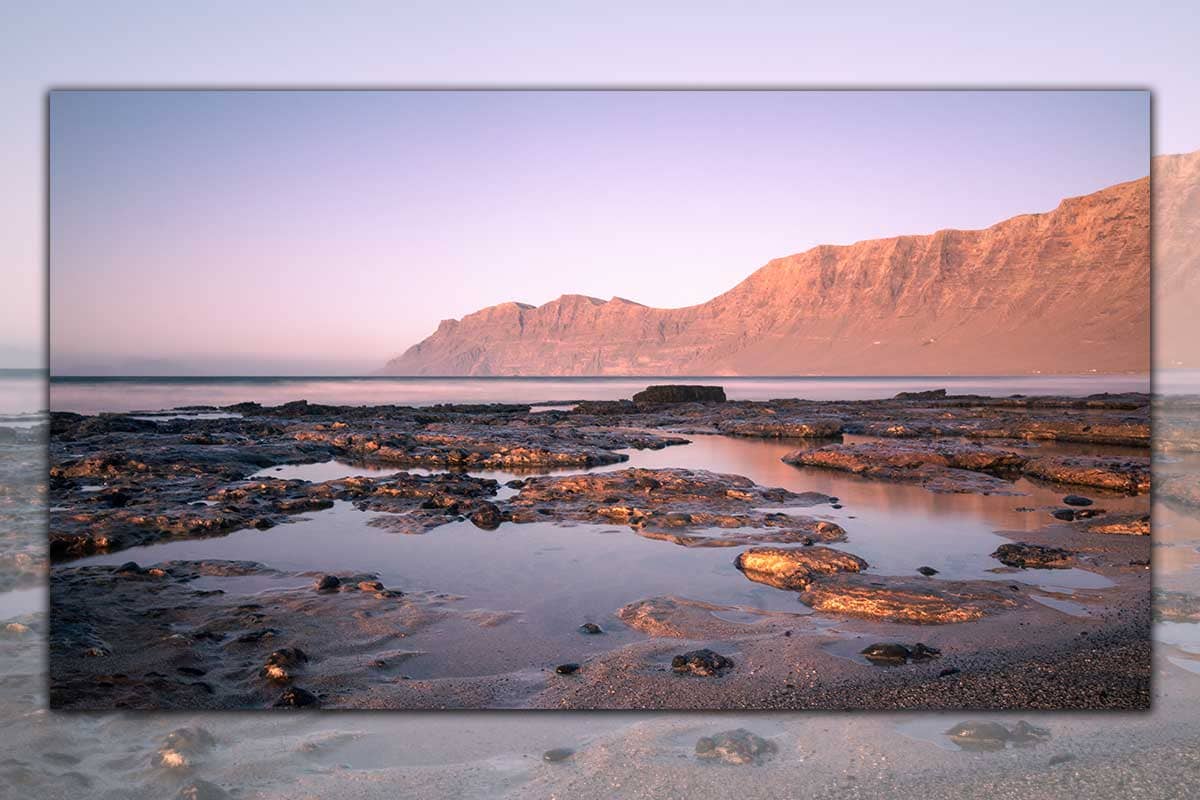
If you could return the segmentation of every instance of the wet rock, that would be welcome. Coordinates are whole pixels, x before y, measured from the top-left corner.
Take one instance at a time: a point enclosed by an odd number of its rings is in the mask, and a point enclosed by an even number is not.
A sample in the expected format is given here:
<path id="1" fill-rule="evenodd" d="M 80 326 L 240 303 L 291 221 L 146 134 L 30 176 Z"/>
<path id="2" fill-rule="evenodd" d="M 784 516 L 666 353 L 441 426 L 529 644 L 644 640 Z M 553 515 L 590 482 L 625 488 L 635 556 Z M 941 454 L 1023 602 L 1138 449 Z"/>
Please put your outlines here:
<path id="1" fill-rule="evenodd" d="M 919 484 L 931 491 L 945 493 L 1015 494 L 1011 479 L 1018 475 L 1028 457 L 1008 450 L 972 443 L 895 441 L 831 445 L 813 450 L 798 450 L 784 456 L 782 461 L 796 466 L 817 467 L 848 472 L 876 479 Z"/>
<path id="2" fill-rule="evenodd" d="M 195 780 L 182 787 L 176 795 L 176 800 L 229 800 L 230 796 L 224 789 L 212 783 L 202 780 Z"/>
<path id="3" fill-rule="evenodd" d="M 990 556 L 997 559 L 1007 566 L 1019 568 L 1050 569 L 1069 569 L 1075 564 L 1074 554 L 1065 549 L 1024 543 L 1001 544 Z"/>
<path id="4" fill-rule="evenodd" d="M 1022 747 L 1033 745 L 1051 737 L 1048 730 L 1034 726 L 1022 720 L 1011 726 L 997 722 L 987 721 L 971 720 L 956 725 L 945 732 L 961 749 L 973 751 L 991 751 L 1002 750 L 1010 745 Z"/>
<path id="5" fill-rule="evenodd" d="M 1058 520 L 1070 522 L 1075 521 L 1076 517 L 1076 512 L 1072 509 L 1057 509 L 1051 512 L 1051 516 Z"/>
<path id="6" fill-rule="evenodd" d="M 960 673 L 961 669 L 953 667 L 948 667 L 950 668 L 945 668 L 940 671 L 938 676 L 939 678 L 952 676 Z"/>
<path id="7" fill-rule="evenodd" d="M 864 648 L 861 653 L 866 659 L 874 663 L 888 665 L 897 665 L 912 662 L 924 662 L 940 656 L 940 650 L 933 648 L 921 643 L 910 646 L 898 643 L 876 643 Z"/>
<path id="8" fill-rule="evenodd" d="M 115 571 L 116 574 L 123 575 L 139 575 L 143 573 L 143 570 L 136 562 L 130 561 L 119 566 Z"/>
<path id="9" fill-rule="evenodd" d="M 22 638 L 26 636 L 30 633 L 31 629 L 28 625 L 18 622 L 9 622 L 0 631 L 4 638 Z"/>
<path id="10" fill-rule="evenodd" d="M 940 573 L 938 570 L 932 567 L 928 566 L 922 566 L 918 567 L 916 571 L 922 575 L 929 577 Z"/>
<path id="11" fill-rule="evenodd" d="M 588 635 L 596 635 L 604 633 L 599 625 L 591 622 L 586 622 L 578 627 L 579 632 Z"/>
<path id="12" fill-rule="evenodd" d="M 717 761 L 735 765 L 758 764 L 775 754 L 778 748 L 774 742 L 765 739 L 743 728 L 739 728 L 700 738 L 695 745 L 695 753 L 699 759 L 707 761 Z"/>
<path id="13" fill-rule="evenodd" d="M 273 652 L 267 657 L 266 662 L 260 672 L 261 676 L 273 682 L 282 683 L 291 680 L 298 669 L 309 660 L 307 655 L 299 648 L 282 648 Z"/>
<path id="14" fill-rule="evenodd" d="M 315 583 L 316 590 L 320 592 L 333 592 L 338 590 L 341 586 L 341 581 L 337 576 L 325 574 L 319 577 Z"/>
<path id="15" fill-rule="evenodd" d="M 1074 494 L 1070 494 L 1063 497 L 1062 502 L 1069 506 L 1089 506 L 1093 504 L 1093 502 L 1090 498 Z"/>
<path id="16" fill-rule="evenodd" d="M 1147 536 L 1151 534 L 1151 515 L 1146 513 L 1107 515 L 1088 522 L 1083 526 L 1088 533 L 1116 535 Z"/>
<path id="17" fill-rule="evenodd" d="M 196 757 L 212 749 L 215 744 L 215 739 L 205 728 L 195 727 L 187 727 L 174 730 L 167 735 L 157 752 L 154 759 L 156 765 L 169 770 L 184 770 L 192 767 Z"/>
<path id="18" fill-rule="evenodd" d="M 1132 494 L 1142 494 L 1149 491 L 1151 474 L 1149 458 L 1084 456 L 1046 456 L 1028 460 L 1021 470 L 1026 476 L 1056 483 L 1107 489 Z"/>
<path id="19" fill-rule="evenodd" d="M 815 546 L 802 548 L 752 548 L 740 554 L 733 564 L 750 580 L 783 589 L 800 591 L 808 587 L 816 575 L 827 575 L 839 572 L 859 572 L 868 566 L 866 561 L 851 554 L 825 547 Z"/>
<path id="20" fill-rule="evenodd" d="M 576 673 L 581 669 L 581 665 L 573 662 L 560 664 L 555 667 L 555 672 L 560 675 L 571 675 Z"/>
<path id="21" fill-rule="evenodd" d="M 802 602 L 818 611 L 849 616 L 916 624 L 944 624 L 966 622 L 1015 607 L 1019 603 L 1015 598 L 1003 594 L 987 581 L 932 581 L 920 579 L 880 578 L 864 575 L 841 574 L 817 579 L 799 597 Z"/>
<path id="22" fill-rule="evenodd" d="M 319 701 L 316 696 L 304 689 L 297 687 L 291 687 L 284 691 L 283 693 L 275 703 L 275 707 L 292 707 L 296 708 L 309 707 L 313 707 L 319 705 Z"/>
<path id="23" fill-rule="evenodd" d="M 1070 753 L 1063 753 L 1051 757 L 1048 762 L 1048 766 L 1053 767 L 1075 760 L 1075 756 Z"/>
<path id="24" fill-rule="evenodd" d="M 494 530 L 498 528 L 503 521 L 503 514 L 495 504 L 490 502 L 484 501 L 478 505 L 475 509 L 469 516 L 470 521 L 478 527 L 485 530 Z"/>
<path id="25" fill-rule="evenodd" d="M 631 398 L 635 404 L 668 403 L 717 402 L 722 403 L 726 401 L 726 396 L 722 387 L 697 385 L 653 385 L 635 395 Z"/>
<path id="26" fill-rule="evenodd" d="M 942 389 L 919 391 L 910 391 L 900 392 L 893 396 L 892 400 L 901 401 L 919 401 L 942 400 L 946 398 L 947 394 L 947 390 L 943 388 Z"/>
<path id="27" fill-rule="evenodd" d="M 708 677 L 717 676 L 734 667 L 734 661 L 708 648 L 685 652 L 684 654 L 673 656 L 671 667 L 673 671 L 679 674 L 691 674 Z"/>
<path id="28" fill-rule="evenodd" d="M 716 427 L 721 432 L 729 435 L 760 438 L 825 438 L 840 437 L 843 431 L 842 420 L 830 418 L 826 419 L 812 418 L 806 419 L 780 418 L 776 415 L 752 420 L 743 420 L 721 421 Z"/>
<path id="29" fill-rule="evenodd" d="M 556 748 L 548 750 L 543 753 L 543 761 L 550 763 L 559 763 L 570 759 L 575 753 L 573 748 Z"/>

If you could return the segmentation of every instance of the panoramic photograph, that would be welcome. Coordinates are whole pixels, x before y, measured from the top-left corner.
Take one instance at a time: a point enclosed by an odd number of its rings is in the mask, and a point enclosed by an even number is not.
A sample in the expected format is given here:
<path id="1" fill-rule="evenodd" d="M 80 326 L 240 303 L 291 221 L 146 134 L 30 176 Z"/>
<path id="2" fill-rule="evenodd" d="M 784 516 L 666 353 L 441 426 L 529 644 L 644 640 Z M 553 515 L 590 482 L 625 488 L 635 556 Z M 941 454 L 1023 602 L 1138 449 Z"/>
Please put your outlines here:
<path id="1" fill-rule="evenodd" d="M 49 94 L 49 707 L 72 710 L 150 709 L 1145 710 L 1152 704 L 1150 183 L 1193 185 L 1196 155 L 1150 158 L 1150 93 L 1139 91 L 61 91 Z M 1021 721 L 960 724 L 936 734 L 967 749 L 1004 749 L 1046 741 L 1046 729 Z M 695 746 L 702 758 L 760 760 L 775 744 L 739 728 Z M 1185 209 L 1155 205 L 1165 223 Z"/>

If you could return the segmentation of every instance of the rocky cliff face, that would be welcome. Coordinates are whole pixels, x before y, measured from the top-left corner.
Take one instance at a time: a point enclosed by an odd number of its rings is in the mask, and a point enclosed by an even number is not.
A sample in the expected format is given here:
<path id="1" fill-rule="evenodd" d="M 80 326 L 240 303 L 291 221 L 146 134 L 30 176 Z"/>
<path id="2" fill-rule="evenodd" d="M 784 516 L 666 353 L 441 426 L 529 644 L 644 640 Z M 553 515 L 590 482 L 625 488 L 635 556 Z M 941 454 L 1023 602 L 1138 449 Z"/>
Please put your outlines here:
<path id="1" fill-rule="evenodd" d="M 509 302 L 442 323 L 435 333 L 389 363 L 384 372 L 399 375 L 588 375 L 1025 374 L 1032 372 L 1146 371 L 1150 364 L 1150 200 L 1148 177 L 1066 200 L 1051 212 L 1018 216 L 983 230 L 952 230 L 816 248 L 769 262 L 729 291 L 705 303 L 681 309 L 655 309 L 627 300 L 567 295 L 539 307 Z"/>

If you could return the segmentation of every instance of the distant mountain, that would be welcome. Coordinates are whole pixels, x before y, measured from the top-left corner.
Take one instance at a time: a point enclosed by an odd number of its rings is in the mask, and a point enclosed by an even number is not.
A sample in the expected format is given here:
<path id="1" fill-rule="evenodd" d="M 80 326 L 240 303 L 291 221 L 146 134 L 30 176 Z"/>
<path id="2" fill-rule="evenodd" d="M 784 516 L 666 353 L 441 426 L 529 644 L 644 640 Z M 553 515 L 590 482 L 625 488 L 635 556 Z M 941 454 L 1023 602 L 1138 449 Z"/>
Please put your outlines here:
<path id="1" fill-rule="evenodd" d="M 703 304 L 677 309 L 656 309 L 624 299 L 566 295 L 538 307 L 512 302 L 485 308 L 458 320 L 447 320 L 430 336 L 387 364 L 385 375 L 603 375 L 1004 374 L 1145 371 L 1150 367 L 1150 214 L 1149 177 L 1065 200 L 1051 212 L 1017 216 L 982 230 L 952 230 L 866 241 L 847 246 L 823 246 L 771 261 L 729 291 Z M 1159 212 L 1200 219 L 1195 186 L 1197 156 L 1155 159 L 1154 176 L 1173 186 L 1191 186 L 1181 209 L 1164 200 L 1156 205 Z M 1195 250 L 1178 257 L 1194 265 Z M 1194 272 L 1177 280 L 1196 280 Z"/>

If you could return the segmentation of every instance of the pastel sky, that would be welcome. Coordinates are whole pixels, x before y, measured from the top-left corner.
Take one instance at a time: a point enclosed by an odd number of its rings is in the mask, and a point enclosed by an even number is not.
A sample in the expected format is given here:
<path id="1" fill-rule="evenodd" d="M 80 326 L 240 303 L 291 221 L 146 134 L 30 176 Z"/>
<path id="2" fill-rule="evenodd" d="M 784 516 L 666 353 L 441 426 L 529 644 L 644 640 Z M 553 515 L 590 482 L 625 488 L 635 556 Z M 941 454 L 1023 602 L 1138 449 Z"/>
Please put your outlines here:
<path id="1" fill-rule="evenodd" d="M 768 260 L 814 246 L 949 227 L 974 228 L 1148 173 L 1149 96 L 1148 92 L 64 92 L 50 96 L 50 262 L 52 365 L 56 372 L 364 372 L 431 333 L 439 321 L 510 299 L 540 304 L 566 293 L 624 297 L 667 308 L 699 303 L 729 288 Z"/>
<path id="2" fill-rule="evenodd" d="M 333 15 L 323 5 L 266 0 L 252 4 L 226 0 L 191 5 L 119 0 L 97 5 L 49 0 L 5 10 L 0 28 L 0 97 L 7 123 L 0 127 L 0 241 L 5 242 L 0 300 L 0 366 L 44 365 L 46 320 L 45 152 L 47 88 L 70 86 L 583 86 L 908 87 L 920 86 L 1145 87 L 1153 89 L 1155 152 L 1186 152 L 1200 147 L 1200 72 L 1186 68 L 1193 60 L 1200 5 L 1174 0 L 1137 4 L 1019 0 L 986 10 L 951 0 L 919 0 L 898 13 L 893 3 L 806 6 L 785 0 L 644 3 L 622 0 L 590 5 L 531 0 L 506 5 L 476 0 L 395 3 L 384 0 L 346 0 Z M 276 363 L 287 371 L 308 371 L 316 365 L 301 362 Z M 167 329 L 146 334 L 146 346 L 167 340 Z M 94 330 L 89 346 L 98 351 L 106 332 Z M 252 360 L 235 367 L 238 372 L 271 365 Z"/>

